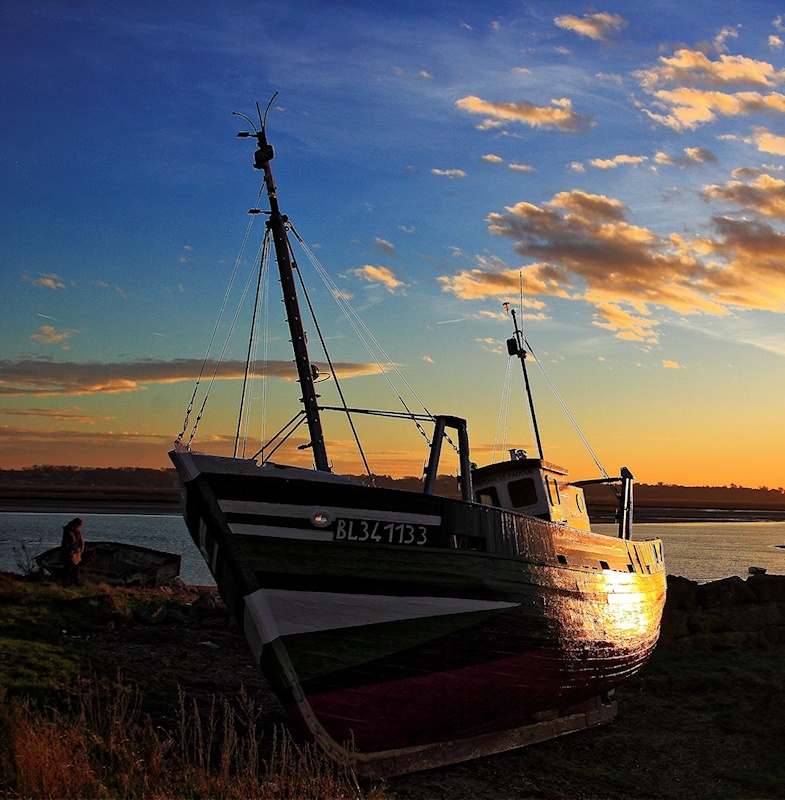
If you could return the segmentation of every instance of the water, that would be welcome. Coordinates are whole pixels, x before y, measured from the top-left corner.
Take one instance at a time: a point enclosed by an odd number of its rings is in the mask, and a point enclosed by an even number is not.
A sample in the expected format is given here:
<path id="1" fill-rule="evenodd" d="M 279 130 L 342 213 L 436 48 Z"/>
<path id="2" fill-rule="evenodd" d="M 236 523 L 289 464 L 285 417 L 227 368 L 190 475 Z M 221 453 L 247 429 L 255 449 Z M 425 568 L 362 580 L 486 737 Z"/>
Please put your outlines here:
<path id="1" fill-rule="evenodd" d="M 201 586 L 216 585 L 208 568 L 188 532 L 182 517 L 173 515 L 79 514 L 84 523 L 82 530 L 87 541 L 114 541 L 141 546 L 182 555 L 181 577 L 186 584 Z M 73 517 L 73 513 L 8 513 L 0 513 L 0 571 L 20 572 L 17 554 L 26 562 L 27 554 L 33 556 L 60 544 L 63 526 Z"/>
<path id="2" fill-rule="evenodd" d="M 643 523 L 634 525 L 634 538 L 641 540 L 652 538 L 662 538 L 666 570 L 668 574 L 678 575 L 702 582 L 715 580 L 735 575 L 747 578 L 749 566 L 765 567 L 769 573 L 785 575 L 785 550 L 777 545 L 785 545 L 785 521 L 772 522 L 719 522 Z M 595 525 L 595 530 L 613 533 L 617 527 L 612 525 Z"/>
<path id="3" fill-rule="evenodd" d="M 703 582 L 735 575 L 746 577 L 750 566 L 765 567 L 769 573 L 785 575 L 785 549 L 776 546 L 785 544 L 785 522 L 692 522 L 688 523 L 639 524 L 634 527 L 635 539 L 660 537 L 663 541 L 667 572 Z M 190 536 L 181 517 L 172 515 L 81 514 L 84 524 L 83 531 L 87 540 L 117 541 L 182 554 L 181 578 L 189 585 L 214 585 L 214 580 Z M 0 513 L 0 571 L 19 572 L 18 553 L 25 562 L 24 547 L 31 557 L 60 543 L 63 525 L 74 515 L 65 513 L 12 513 Z M 611 525 L 596 525 L 596 530 L 612 533 L 616 527 Z"/>

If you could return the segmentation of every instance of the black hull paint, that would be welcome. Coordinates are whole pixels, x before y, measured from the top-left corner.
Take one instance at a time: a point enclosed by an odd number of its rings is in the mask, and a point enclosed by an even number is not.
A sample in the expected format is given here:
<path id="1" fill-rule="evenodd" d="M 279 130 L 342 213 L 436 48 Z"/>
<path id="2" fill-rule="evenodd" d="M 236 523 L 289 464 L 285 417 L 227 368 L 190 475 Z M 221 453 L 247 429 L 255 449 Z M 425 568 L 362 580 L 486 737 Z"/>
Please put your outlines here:
<path id="1" fill-rule="evenodd" d="M 247 638 L 267 678 L 292 715 L 331 753 L 369 774 L 390 774 L 462 758 L 455 753 L 498 750 L 607 721 L 616 709 L 598 700 L 644 665 L 657 641 L 665 591 L 661 543 L 624 541 L 465 502 L 395 490 L 379 490 L 295 468 L 262 467 L 232 459 L 172 453 L 184 485 L 184 513 L 189 530 L 211 568 L 222 594 L 245 624 Z"/>

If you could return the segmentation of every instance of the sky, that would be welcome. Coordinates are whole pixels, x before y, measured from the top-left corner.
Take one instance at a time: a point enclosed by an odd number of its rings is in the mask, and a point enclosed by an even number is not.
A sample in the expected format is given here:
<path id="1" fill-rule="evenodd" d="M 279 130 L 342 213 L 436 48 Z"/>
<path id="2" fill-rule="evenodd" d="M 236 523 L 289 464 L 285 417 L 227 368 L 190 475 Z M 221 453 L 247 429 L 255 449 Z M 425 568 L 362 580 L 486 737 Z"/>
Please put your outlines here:
<path id="1" fill-rule="evenodd" d="M 552 383 L 604 468 L 613 475 L 626 465 L 640 482 L 782 487 L 785 440 L 785 4 L 697 2 L 346 2 L 41 2 L 6 2 L 0 10 L 0 133 L 4 164 L 0 176 L 0 469 L 50 464 L 164 467 L 179 432 L 235 266 L 240 293 L 257 263 L 264 216 L 250 216 L 262 183 L 252 164 L 254 141 L 235 137 L 268 103 L 267 127 L 281 208 L 399 372 L 429 411 L 466 417 L 474 462 L 498 461 L 505 447 L 535 449 L 517 365 L 508 391 L 506 341 L 513 328 L 502 302 L 515 306 L 536 359 L 527 358 L 546 459 L 568 467 L 575 478 L 597 476 L 597 468 L 548 386 Z M 401 409 L 400 401 L 382 394 L 394 372 L 375 365 L 306 258 L 297 257 L 315 304 L 326 307 L 323 331 L 349 404 Z M 252 389 L 251 417 L 262 418 L 266 437 L 285 423 L 298 406 L 275 276 L 271 277 L 263 349 L 272 373 Z M 198 450 L 231 453 L 246 347 L 238 336 L 227 345 L 228 369 L 219 373 L 191 446 Z M 408 423 L 359 422 L 371 468 L 381 474 L 420 475 L 428 441 Z M 362 471 L 347 426 L 325 422 L 328 453 L 337 471 Z M 308 463 L 301 429 L 274 458 Z M 314 326 L 307 322 L 312 357 L 327 374 Z M 317 384 L 325 405 L 336 402 L 334 379 Z"/>

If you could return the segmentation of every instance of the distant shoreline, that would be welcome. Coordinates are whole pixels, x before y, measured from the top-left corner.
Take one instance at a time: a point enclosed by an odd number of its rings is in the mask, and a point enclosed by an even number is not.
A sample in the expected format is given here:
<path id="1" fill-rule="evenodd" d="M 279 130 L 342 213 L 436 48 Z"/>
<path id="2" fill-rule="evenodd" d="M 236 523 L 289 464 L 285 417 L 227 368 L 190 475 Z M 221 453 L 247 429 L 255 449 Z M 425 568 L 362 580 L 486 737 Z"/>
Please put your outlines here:
<path id="1" fill-rule="evenodd" d="M 180 516 L 179 496 L 156 497 L 144 496 L 119 496 L 115 493 L 108 497 L 92 492 L 75 491 L 68 497 L 58 496 L 22 497 L 18 498 L 0 497 L 0 513 L 109 514 L 130 515 Z M 633 517 L 640 524 L 706 522 L 776 522 L 785 521 L 785 510 L 774 508 L 710 508 L 637 505 Z M 594 506 L 589 504 L 589 512 L 592 522 L 598 524 L 614 524 L 614 508 L 607 506 Z"/>

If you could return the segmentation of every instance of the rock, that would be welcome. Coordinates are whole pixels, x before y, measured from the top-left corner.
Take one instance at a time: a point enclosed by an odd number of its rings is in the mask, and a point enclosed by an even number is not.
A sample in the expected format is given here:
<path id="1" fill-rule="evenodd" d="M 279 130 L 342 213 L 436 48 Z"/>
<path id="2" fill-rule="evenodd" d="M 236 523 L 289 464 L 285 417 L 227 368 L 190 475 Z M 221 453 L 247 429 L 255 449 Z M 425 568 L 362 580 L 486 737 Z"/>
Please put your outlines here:
<path id="1" fill-rule="evenodd" d="M 698 583 L 689 579 L 679 576 L 667 575 L 667 595 L 666 610 L 668 607 L 686 610 L 697 608 L 698 604 L 697 595 Z"/>
<path id="2" fill-rule="evenodd" d="M 737 576 L 733 576 L 728 578 L 699 585 L 697 591 L 697 599 L 700 606 L 706 608 L 755 602 L 759 599 L 743 579 Z"/>
<path id="3" fill-rule="evenodd" d="M 701 610 L 696 610 L 688 614 L 687 625 L 691 634 L 712 634 L 720 632 L 724 627 L 724 623 L 721 615 L 717 613 L 713 613 Z"/>
<path id="4" fill-rule="evenodd" d="M 785 575 L 753 574 L 747 578 L 746 585 L 761 601 L 767 602 L 772 601 L 780 603 L 785 603 Z"/>

